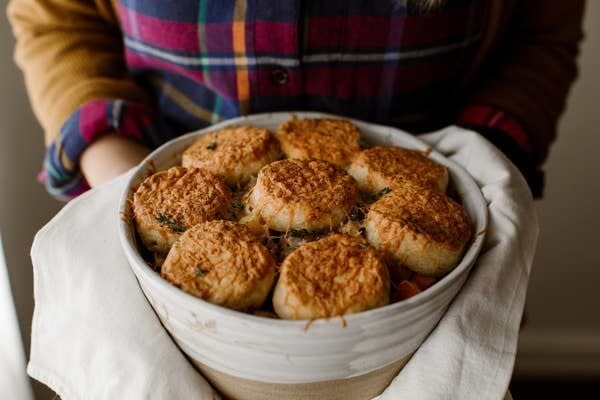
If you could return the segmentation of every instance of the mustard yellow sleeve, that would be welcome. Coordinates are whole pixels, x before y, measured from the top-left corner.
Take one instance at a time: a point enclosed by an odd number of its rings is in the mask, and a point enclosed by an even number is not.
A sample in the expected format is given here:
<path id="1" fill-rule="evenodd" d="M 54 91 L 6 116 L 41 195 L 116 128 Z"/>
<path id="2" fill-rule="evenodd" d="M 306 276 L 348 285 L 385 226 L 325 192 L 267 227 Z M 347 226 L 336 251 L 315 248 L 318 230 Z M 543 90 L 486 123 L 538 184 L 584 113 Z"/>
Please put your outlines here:
<path id="1" fill-rule="evenodd" d="M 113 5 L 110 0 L 11 0 L 8 7 L 8 15 L 16 39 L 15 60 L 23 72 L 33 110 L 44 129 L 47 145 L 56 139 L 61 126 L 76 109 L 93 100 L 116 98 L 136 103 L 149 104 L 148 94 L 130 78 L 124 64 L 122 39 Z"/>

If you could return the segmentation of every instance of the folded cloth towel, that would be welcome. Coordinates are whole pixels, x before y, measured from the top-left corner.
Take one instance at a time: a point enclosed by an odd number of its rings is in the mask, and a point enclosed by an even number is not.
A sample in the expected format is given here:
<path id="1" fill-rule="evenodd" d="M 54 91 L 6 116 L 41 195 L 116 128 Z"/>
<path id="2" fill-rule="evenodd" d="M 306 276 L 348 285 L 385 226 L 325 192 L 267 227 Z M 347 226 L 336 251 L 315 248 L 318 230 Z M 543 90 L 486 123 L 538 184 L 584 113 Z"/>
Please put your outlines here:
<path id="1" fill-rule="evenodd" d="M 175 345 L 144 297 L 121 249 L 118 237 L 116 216 L 119 200 L 130 173 L 73 200 L 37 234 L 32 249 L 34 276 L 35 306 L 28 373 L 54 390 L 64 399 L 214 399 L 220 397 L 193 367 Z M 502 399 L 506 396 L 515 358 L 519 326 L 523 310 L 527 285 L 538 233 L 537 218 L 530 191 L 516 168 L 492 145 L 476 133 L 455 127 L 449 127 L 441 131 L 421 136 L 424 141 L 468 170 L 481 188 L 489 207 L 489 226 L 483 250 L 468 280 L 438 325 L 400 373 L 378 399 Z"/>

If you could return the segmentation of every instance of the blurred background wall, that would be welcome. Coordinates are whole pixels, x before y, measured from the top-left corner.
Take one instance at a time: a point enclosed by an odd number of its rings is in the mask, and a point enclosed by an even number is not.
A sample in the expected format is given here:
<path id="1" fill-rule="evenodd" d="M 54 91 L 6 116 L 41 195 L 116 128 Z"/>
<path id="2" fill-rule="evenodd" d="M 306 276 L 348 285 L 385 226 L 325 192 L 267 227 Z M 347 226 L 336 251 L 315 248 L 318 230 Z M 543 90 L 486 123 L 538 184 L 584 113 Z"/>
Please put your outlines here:
<path id="1" fill-rule="evenodd" d="M 33 305 L 32 268 L 29 256 L 29 249 L 36 231 L 48 221 L 59 209 L 62 205 L 49 197 L 42 186 L 36 181 L 44 151 L 42 131 L 33 116 L 25 93 L 21 74 L 12 61 L 13 39 L 6 17 L 7 0 L 0 0 L 0 69 L 0 229 L 11 286 L 25 348 L 28 354 Z M 53 394 L 42 385 L 34 382 L 34 389 L 38 399 L 53 399 Z M 4 368 L 0 364 L 0 372 Z"/>
<path id="2" fill-rule="evenodd" d="M 516 368 L 516 376 L 600 377 L 600 289 L 600 236 L 597 232 L 600 222 L 600 169 L 599 163 L 600 134 L 600 1 L 589 1 L 585 21 L 586 38 L 580 60 L 581 75 L 572 91 L 567 112 L 561 122 L 559 138 L 552 151 L 547 167 L 547 183 L 545 199 L 538 204 L 541 223 L 539 248 L 529 291 L 526 322 L 523 329 Z M 44 151 L 41 131 L 30 110 L 20 74 L 12 62 L 13 39 L 3 11 L 0 16 L 0 227 L 23 340 L 28 351 L 31 319 L 33 307 L 32 269 L 29 257 L 29 249 L 35 232 L 57 212 L 61 205 L 50 198 L 36 181 Z M 50 399 L 53 395 L 35 383 L 34 388 L 38 399 Z M 5 11 L 7 0 L 1 0 L 0 8 Z"/>
<path id="3" fill-rule="evenodd" d="M 584 25 L 586 36 L 579 61 L 580 76 L 572 89 L 567 108 L 559 126 L 559 135 L 546 166 L 546 184 L 545 198 L 538 203 L 540 218 L 540 234 L 538 250 L 528 293 L 526 321 L 522 332 L 515 374 L 537 376 L 552 375 L 576 377 L 593 376 L 600 380 L 600 235 L 600 112 L 600 1 L 588 0 Z"/>

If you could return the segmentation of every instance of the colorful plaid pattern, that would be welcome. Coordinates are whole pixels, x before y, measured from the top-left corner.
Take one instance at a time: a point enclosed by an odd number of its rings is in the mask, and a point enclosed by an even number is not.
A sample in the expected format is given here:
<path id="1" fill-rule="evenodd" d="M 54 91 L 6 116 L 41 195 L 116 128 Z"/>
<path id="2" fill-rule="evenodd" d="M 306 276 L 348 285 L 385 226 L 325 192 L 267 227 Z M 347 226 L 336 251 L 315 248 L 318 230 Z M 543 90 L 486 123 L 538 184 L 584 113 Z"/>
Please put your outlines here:
<path id="1" fill-rule="evenodd" d="M 503 132 L 521 149 L 528 154 L 534 150 L 525 130 L 519 122 L 502 111 L 489 106 L 469 106 L 461 113 L 457 119 L 457 124 L 462 126 L 485 127 L 494 129 Z"/>
<path id="2" fill-rule="evenodd" d="M 129 137 L 144 143 L 150 147 L 155 147 L 163 143 L 165 129 L 161 125 L 161 120 L 153 117 L 155 113 L 142 106 L 117 100 L 97 100 L 86 104 L 75 112 L 62 126 L 59 140 L 51 143 L 47 150 L 43 170 L 38 179 L 45 183 L 50 194 L 61 200 L 69 200 L 85 192 L 89 187 L 79 170 L 76 162 L 83 151 L 96 137 L 110 130 Z"/>
<path id="3" fill-rule="evenodd" d="M 45 167 L 49 191 L 59 197 L 74 197 L 87 187 L 76 165 L 80 154 L 95 137 L 109 130 L 131 136 L 153 147 L 187 131 L 201 128 L 221 120 L 251 113 L 288 110 L 310 110 L 328 112 L 395 126 L 416 132 L 434 129 L 451 122 L 462 100 L 456 91 L 469 68 L 480 37 L 484 0 L 453 0 L 442 8 L 427 12 L 416 9 L 411 0 L 278 1 L 254 0 L 179 0 L 175 3 L 156 0 L 119 0 L 117 8 L 123 36 L 126 65 L 134 78 L 152 93 L 156 102 L 154 111 L 116 99 L 98 100 L 82 106 L 62 127 L 60 138 L 49 147 Z"/>

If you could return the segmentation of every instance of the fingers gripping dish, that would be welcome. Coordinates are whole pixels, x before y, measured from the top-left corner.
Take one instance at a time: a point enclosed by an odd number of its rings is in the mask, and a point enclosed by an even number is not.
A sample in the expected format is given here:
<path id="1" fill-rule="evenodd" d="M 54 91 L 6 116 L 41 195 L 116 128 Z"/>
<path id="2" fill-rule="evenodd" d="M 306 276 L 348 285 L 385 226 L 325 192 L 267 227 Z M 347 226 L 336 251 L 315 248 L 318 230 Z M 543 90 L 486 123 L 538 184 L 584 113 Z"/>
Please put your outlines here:
<path id="1" fill-rule="evenodd" d="M 199 224 L 185 232 L 173 246 L 164 263 L 161 273 L 164 278 L 189 293 L 212 303 L 243 311 L 259 308 L 264 302 L 270 291 L 276 271 L 276 265 L 268 250 L 255 238 L 245 226 L 231 221 L 216 220 Z"/>
<path id="2" fill-rule="evenodd" d="M 351 164 L 347 171 L 357 180 L 360 189 L 371 194 L 379 192 L 385 188 L 393 188 L 406 182 L 436 189 L 445 194 L 449 179 L 447 168 L 430 159 L 421 152 L 397 147 L 375 147 L 362 151 Z"/>
<path id="3" fill-rule="evenodd" d="M 309 231 L 330 230 L 345 220 L 348 214 L 357 202 L 358 190 L 355 180 L 342 169 L 326 161 L 313 159 L 286 159 L 269 164 L 260 171 L 256 184 L 249 194 L 247 201 L 249 208 L 256 218 L 264 221 L 269 228 L 282 232 L 305 229 Z"/>
<path id="4" fill-rule="evenodd" d="M 281 152 L 279 143 L 268 130 L 248 126 L 223 129 L 203 136 L 185 151 L 182 156 L 182 167 L 194 167 L 207 169 L 224 180 L 228 185 L 235 187 L 246 183 L 259 172 L 262 167 L 280 158 Z"/>
<path id="5" fill-rule="evenodd" d="M 449 197 L 440 192 L 415 185 L 405 184 L 396 188 L 373 203 L 366 217 L 365 229 L 368 241 L 387 256 L 398 266 L 404 266 L 416 272 L 429 276 L 439 277 L 447 273 L 456 266 L 471 236 L 470 224 L 461 206 Z"/>
<path id="6" fill-rule="evenodd" d="M 305 245 L 291 253 L 282 264 L 279 278 L 273 296 L 273 305 L 276 313 L 283 319 L 312 319 L 349 314 L 382 306 L 389 303 L 389 282 L 388 271 L 373 248 L 360 239 L 340 234 L 334 234 Z"/>
<path id="7" fill-rule="evenodd" d="M 194 168 L 173 167 L 167 170 L 158 172 L 145 179 L 135 192 L 133 198 L 133 206 L 134 218 L 138 234 L 144 246 L 150 251 L 162 256 L 166 255 L 172 245 L 184 231 L 201 222 L 225 216 L 231 210 L 231 193 L 227 186 L 218 178 L 206 170 Z"/>
<path id="8" fill-rule="evenodd" d="M 359 152 L 360 133 L 357 127 L 349 121 L 338 119 L 299 119 L 294 117 L 279 127 L 277 131 L 277 137 L 281 144 L 283 151 L 288 158 L 296 158 L 305 159 L 314 158 L 328 161 L 339 166 L 346 167 Z"/>

